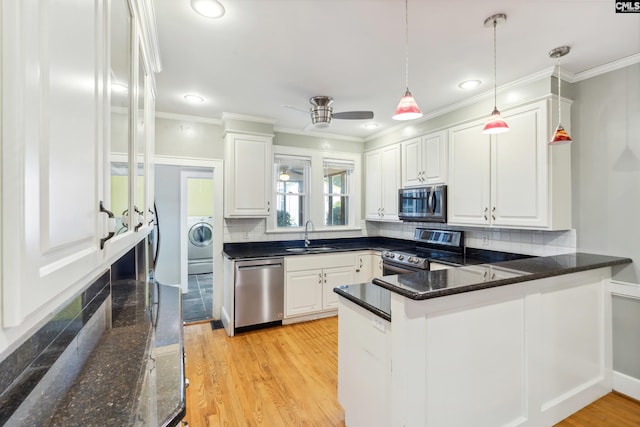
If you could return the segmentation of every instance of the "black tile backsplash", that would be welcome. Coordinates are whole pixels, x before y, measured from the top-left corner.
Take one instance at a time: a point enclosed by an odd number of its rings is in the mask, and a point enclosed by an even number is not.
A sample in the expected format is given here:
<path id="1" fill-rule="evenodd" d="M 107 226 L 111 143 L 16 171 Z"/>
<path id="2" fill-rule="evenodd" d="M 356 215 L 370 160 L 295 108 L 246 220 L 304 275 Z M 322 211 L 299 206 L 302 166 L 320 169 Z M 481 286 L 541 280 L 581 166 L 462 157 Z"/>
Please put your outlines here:
<path id="1" fill-rule="evenodd" d="M 95 281 L 61 310 L 14 351 L 0 362 L 0 426 L 6 422 L 43 377 L 59 357 L 101 306 L 110 294 L 110 273 L 108 269 Z"/>

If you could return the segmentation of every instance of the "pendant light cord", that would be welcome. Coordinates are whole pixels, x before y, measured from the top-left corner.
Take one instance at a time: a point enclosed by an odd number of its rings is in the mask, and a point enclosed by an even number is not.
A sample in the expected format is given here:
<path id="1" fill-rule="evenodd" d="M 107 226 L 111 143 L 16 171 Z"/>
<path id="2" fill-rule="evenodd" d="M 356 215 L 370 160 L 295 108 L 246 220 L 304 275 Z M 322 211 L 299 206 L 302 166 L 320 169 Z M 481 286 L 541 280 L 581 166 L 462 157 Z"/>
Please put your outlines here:
<path id="1" fill-rule="evenodd" d="M 408 45 L 409 41 L 408 36 L 408 0 L 405 0 L 405 77 L 406 91 L 408 91 L 409 61 L 409 49 Z"/>
<path id="2" fill-rule="evenodd" d="M 494 17 L 493 24 L 493 39 L 494 61 L 494 110 L 497 110 L 497 61 L 496 34 L 497 21 Z"/>
<path id="3" fill-rule="evenodd" d="M 558 93 L 558 124 L 561 125 L 561 77 L 560 60 L 561 56 L 558 56 L 557 61 L 557 65 Z"/>

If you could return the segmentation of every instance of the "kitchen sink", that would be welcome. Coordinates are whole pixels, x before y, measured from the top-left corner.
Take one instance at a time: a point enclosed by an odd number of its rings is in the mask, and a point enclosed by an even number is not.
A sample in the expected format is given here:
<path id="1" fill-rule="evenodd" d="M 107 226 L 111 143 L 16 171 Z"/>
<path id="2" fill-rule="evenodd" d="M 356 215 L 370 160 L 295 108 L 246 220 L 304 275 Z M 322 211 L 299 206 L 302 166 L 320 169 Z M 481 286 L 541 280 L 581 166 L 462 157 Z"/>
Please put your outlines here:
<path id="1" fill-rule="evenodd" d="M 333 247 L 323 246 L 319 246 L 317 247 L 303 247 L 287 248 L 286 251 L 296 253 L 315 253 L 326 252 L 335 250 L 335 248 Z"/>

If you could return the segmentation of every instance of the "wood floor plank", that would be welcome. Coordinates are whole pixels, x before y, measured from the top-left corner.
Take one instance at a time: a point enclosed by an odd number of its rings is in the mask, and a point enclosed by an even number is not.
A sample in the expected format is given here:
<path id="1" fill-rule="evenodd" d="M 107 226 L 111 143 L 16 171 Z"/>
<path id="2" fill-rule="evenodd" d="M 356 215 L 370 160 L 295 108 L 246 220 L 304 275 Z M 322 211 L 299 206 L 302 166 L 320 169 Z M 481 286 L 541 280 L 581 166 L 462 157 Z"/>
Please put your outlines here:
<path id="1" fill-rule="evenodd" d="M 268 427 L 293 426 L 344 427 L 344 412 L 337 400 L 337 366 L 338 320 L 336 316 L 324 319 L 245 333 L 229 338 L 223 329 L 211 330 L 209 322 L 185 326 L 186 375 L 191 381 L 186 393 L 187 413 L 185 418 L 192 427 L 245 426 Z M 611 393 L 559 423 L 555 427 L 640 427 L 640 403 L 615 393 Z"/>

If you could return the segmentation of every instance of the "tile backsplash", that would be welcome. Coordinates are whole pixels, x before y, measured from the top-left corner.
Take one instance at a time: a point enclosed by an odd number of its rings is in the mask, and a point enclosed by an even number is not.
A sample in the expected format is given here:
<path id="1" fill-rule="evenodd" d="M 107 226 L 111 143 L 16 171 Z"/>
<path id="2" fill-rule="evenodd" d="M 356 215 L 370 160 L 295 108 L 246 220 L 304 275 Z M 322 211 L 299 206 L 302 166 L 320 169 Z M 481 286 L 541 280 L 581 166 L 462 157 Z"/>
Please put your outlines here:
<path id="1" fill-rule="evenodd" d="M 415 227 L 438 229 L 452 229 L 465 231 L 466 246 L 475 248 L 506 252 L 520 253 L 540 256 L 576 252 L 576 230 L 556 231 L 542 231 L 450 226 L 445 224 L 402 222 L 387 222 L 361 221 L 361 230 L 339 231 L 312 231 L 309 236 L 316 239 L 379 236 L 412 240 Z M 237 242 L 294 240 L 300 240 L 304 238 L 302 232 L 274 233 L 266 233 L 265 219 L 225 219 L 224 238 L 224 243 Z"/>
<path id="2" fill-rule="evenodd" d="M 576 252 L 576 230 L 556 231 L 520 230 L 451 226 L 444 224 L 420 223 L 395 223 L 367 222 L 368 235 L 407 239 L 412 239 L 416 227 L 436 229 L 452 229 L 465 231 L 465 243 L 467 247 L 506 252 L 519 253 L 542 256 Z"/>

